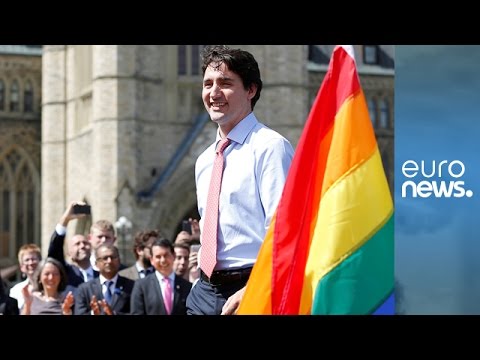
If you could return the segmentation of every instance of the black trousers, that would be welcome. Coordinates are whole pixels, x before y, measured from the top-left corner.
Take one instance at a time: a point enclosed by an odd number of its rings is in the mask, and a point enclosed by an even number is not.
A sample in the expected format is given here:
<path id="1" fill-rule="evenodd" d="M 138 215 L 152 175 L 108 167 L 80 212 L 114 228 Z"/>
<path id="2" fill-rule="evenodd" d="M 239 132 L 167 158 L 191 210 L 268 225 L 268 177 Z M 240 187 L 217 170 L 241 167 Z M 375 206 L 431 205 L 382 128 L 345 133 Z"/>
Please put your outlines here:
<path id="1" fill-rule="evenodd" d="M 187 315 L 220 315 L 222 311 L 222 307 L 226 302 L 228 298 L 246 285 L 248 279 L 244 279 L 223 285 L 214 286 L 201 277 L 192 288 L 186 300 Z"/>

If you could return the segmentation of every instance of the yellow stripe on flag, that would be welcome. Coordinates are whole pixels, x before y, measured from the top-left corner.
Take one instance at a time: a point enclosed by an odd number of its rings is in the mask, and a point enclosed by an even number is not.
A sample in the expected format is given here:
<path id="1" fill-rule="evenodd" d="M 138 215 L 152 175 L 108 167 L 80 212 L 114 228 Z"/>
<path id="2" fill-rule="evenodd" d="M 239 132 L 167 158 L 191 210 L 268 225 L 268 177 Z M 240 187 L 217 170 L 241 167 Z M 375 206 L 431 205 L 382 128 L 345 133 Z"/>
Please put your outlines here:
<path id="1" fill-rule="evenodd" d="M 331 187 L 321 200 L 319 213 L 315 227 L 305 271 L 306 277 L 302 291 L 300 314 L 309 314 L 315 289 L 320 279 L 369 239 L 383 224 L 385 219 L 389 217 L 393 210 L 393 205 L 388 186 L 384 176 L 384 171 L 377 146 L 373 156 Z"/>

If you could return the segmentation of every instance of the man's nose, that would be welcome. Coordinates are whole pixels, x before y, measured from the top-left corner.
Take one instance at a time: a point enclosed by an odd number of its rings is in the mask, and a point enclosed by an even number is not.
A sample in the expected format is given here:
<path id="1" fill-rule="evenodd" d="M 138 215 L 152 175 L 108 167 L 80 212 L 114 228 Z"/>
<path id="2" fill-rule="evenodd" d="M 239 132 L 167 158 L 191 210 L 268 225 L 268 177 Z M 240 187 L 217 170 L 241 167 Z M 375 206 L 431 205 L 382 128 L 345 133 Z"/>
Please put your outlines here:
<path id="1" fill-rule="evenodd" d="M 219 85 L 213 84 L 211 88 L 210 96 L 213 97 L 211 98 L 218 97 L 221 93 L 221 89 Z"/>

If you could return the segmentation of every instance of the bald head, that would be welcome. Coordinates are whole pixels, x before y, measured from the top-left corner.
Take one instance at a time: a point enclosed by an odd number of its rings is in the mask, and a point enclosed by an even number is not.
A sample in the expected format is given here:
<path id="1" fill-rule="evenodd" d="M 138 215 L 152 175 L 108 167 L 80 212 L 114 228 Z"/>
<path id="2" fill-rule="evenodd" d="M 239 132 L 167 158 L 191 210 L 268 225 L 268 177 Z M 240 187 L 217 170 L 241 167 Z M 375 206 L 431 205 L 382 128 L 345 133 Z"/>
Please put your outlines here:
<path id="1" fill-rule="evenodd" d="M 77 234 L 70 238 L 67 243 L 68 249 L 68 253 L 71 258 L 73 262 L 77 263 L 78 265 L 83 264 L 89 264 L 89 260 L 91 253 L 91 244 L 89 240 L 85 236 L 81 234 Z"/>

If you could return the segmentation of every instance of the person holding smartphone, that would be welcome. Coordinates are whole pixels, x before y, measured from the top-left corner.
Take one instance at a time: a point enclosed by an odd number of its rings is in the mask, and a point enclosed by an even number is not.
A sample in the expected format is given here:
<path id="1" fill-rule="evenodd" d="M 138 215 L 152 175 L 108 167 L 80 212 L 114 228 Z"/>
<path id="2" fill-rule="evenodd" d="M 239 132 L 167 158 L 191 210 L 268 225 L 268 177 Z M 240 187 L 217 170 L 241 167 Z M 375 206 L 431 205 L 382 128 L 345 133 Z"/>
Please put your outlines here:
<path id="1" fill-rule="evenodd" d="M 177 235 L 175 239 L 174 243 L 184 243 L 189 245 L 196 244 L 200 244 L 200 230 L 199 223 L 197 219 L 190 218 L 187 220 L 182 220 L 182 229 Z"/>
<path id="2" fill-rule="evenodd" d="M 48 251 L 48 256 L 58 260 L 64 267 L 66 271 L 69 285 L 76 288 L 81 284 L 99 276 L 99 272 L 93 269 L 90 260 L 92 249 L 91 242 L 82 234 L 73 235 L 67 242 L 67 251 L 72 263 L 66 262 L 64 252 L 64 243 L 68 224 L 71 220 L 83 218 L 90 214 L 90 206 L 83 202 L 79 201 L 75 201 L 70 203 L 56 226 L 51 238 Z"/>
<path id="3" fill-rule="evenodd" d="M 205 47 L 203 51 L 203 83 L 202 96 L 204 105 L 212 121 L 218 125 L 216 139 L 198 158 L 195 165 L 195 175 L 198 209 L 200 216 L 200 236 L 201 246 L 198 256 L 200 270 L 200 279 L 192 289 L 187 300 L 187 314 L 202 315 L 235 314 L 243 296 L 250 273 L 281 195 L 294 152 L 290 143 L 286 138 L 258 121 L 253 110 L 259 98 L 263 85 L 258 64 L 253 55 L 245 50 L 216 45 Z"/>

